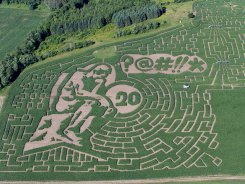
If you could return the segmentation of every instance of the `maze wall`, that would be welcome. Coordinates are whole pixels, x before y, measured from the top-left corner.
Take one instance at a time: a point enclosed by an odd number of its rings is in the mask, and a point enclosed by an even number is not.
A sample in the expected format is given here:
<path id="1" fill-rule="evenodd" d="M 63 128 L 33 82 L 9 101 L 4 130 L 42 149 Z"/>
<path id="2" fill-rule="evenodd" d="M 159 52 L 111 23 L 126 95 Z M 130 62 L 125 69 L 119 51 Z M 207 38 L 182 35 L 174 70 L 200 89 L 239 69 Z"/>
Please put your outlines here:
<path id="1" fill-rule="evenodd" d="M 92 52 L 86 54 L 82 57 L 52 65 L 46 68 L 40 68 L 30 72 L 26 72 L 13 86 L 17 89 L 7 99 L 1 116 L 0 167 L 0 172 L 19 172 L 24 173 L 45 172 L 88 173 L 105 172 L 105 178 L 107 173 L 153 171 L 177 171 L 181 174 L 181 170 L 219 168 L 222 164 L 222 157 L 217 156 L 216 152 L 219 148 L 218 135 L 215 130 L 216 116 L 212 111 L 210 90 L 234 90 L 239 87 L 245 87 L 245 71 L 244 58 L 245 54 L 244 13 L 244 8 L 242 0 L 225 1 L 221 0 L 203 0 L 194 4 L 193 9 L 197 16 L 191 24 L 181 25 L 173 30 L 139 40 L 115 45 L 117 56 L 112 58 L 99 59 L 94 56 Z"/>

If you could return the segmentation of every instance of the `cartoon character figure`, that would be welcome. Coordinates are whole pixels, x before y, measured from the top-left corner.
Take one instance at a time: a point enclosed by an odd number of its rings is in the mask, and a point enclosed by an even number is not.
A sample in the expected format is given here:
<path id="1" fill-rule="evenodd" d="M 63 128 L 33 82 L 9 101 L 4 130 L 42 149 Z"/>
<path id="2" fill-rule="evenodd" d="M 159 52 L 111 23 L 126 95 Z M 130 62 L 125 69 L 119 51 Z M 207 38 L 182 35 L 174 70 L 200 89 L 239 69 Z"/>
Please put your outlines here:
<path id="1" fill-rule="evenodd" d="M 102 113 L 102 117 L 107 115 L 113 112 L 112 104 L 109 98 L 103 94 L 103 89 L 107 86 L 115 81 L 115 72 L 114 68 L 110 65 L 102 64 L 97 65 L 91 65 L 85 68 L 77 70 L 64 85 L 59 96 L 58 96 L 58 102 L 54 105 L 55 109 L 51 110 L 57 112 L 43 117 L 40 122 L 35 132 L 28 143 L 26 143 L 25 147 L 25 151 L 37 148 L 51 145 L 64 142 L 76 145 L 80 145 L 81 137 L 78 136 L 89 128 L 95 117 L 95 115 L 91 114 L 94 108 L 99 108 Z M 54 100 L 50 100 L 50 106 L 53 106 Z M 62 86 L 61 84 L 58 85 Z"/>

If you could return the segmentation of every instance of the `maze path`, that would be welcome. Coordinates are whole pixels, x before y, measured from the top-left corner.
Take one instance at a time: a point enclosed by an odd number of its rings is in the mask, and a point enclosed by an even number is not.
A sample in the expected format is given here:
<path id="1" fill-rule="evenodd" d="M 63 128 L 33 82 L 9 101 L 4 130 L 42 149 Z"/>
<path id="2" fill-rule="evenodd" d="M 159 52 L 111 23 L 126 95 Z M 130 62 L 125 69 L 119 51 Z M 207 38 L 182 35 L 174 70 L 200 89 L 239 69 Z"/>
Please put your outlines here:
<path id="1" fill-rule="evenodd" d="M 191 24 L 183 24 L 170 31 L 139 40 L 131 41 L 116 45 L 116 58 L 99 60 L 90 52 L 82 57 L 56 64 L 47 68 L 40 69 L 27 73 L 17 81 L 18 90 L 6 100 L 10 105 L 3 109 L 3 114 L 1 118 L 4 128 L 1 133 L 2 137 L 0 144 L 0 171 L 11 172 L 87 172 L 140 171 L 147 170 L 151 171 L 192 169 L 215 168 L 222 166 L 222 159 L 217 156 L 216 152 L 219 148 L 218 135 L 215 130 L 216 117 L 212 110 L 210 90 L 233 90 L 239 87 L 244 87 L 245 68 L 244 63 L 245 50 L 244 21 L 242 17 L 245 11 L 240 8 L 243 0 L 235 0 L 231 3 L 220 0 L 205 0 L 194 3 L 193 7 L 196 17 Z M 187 84 L 191 86 L 187 90 L 182 87 Z"/>

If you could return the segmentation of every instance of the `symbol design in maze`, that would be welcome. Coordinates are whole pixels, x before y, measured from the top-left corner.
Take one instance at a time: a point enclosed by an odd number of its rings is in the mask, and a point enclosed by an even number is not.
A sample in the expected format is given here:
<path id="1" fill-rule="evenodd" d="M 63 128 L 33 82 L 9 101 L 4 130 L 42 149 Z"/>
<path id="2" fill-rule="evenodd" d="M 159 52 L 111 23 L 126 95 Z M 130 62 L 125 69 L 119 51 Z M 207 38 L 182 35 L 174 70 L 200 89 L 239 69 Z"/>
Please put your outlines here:
<path id="1" fill-rule="evenodd" d="M 174 90 L 173 81 L 167 80 L 161 72 L 165 72 L 169 75 L 176 73 L 170 70 L 186 72 L 193 66 L 191 62 L 202 63 L 192 72 L 203 72 L 206 67 L 206 63 L 198 57 L 191 57 L 184 55 L 172 57 L 170 65 L 171 69 L 158 71 L 155 67 L 158 59 L 170 57 L 167 53 L 159 55 L 124 55 L 119 64 L 95 64 L 89 62 L 62 70 L 49 92 L 49 98 L 46 107 L 48 111 L 41 118 L 27 127 L 30 133 L 24 134 L 30 138 L 23 138 L 24 144 L 23 150 L 8 158 L 6 165 L 10 162 L 20 165 L 24 171 L 51 171 L 55 172 L 64 171 L 70 172 L 109 171 L 131 171 L 151 169 L 155 170 L 197 167 L 206 167 L 210 165 L 219 166 L 223 161 L 219 158 L 214 156 L 213 150 L 217 149 L 216 133 L 212 132 L 216 120 L 209 104 L 209 93 L 205 93 L 205 98 L 201 97 L 203 94 Z M 151 68 L 149 77 L 143 79 L 140 74 L 147 71 L 136 68 L 137 64 L 141 67 Z M 141 57 L 146 60 L 140 65 Z M 34 115 L 28 115 L 31 122 Z M 9 127 L 17 123 L 9 123 Z M 13 122 L 17 118 L 12 118 Z"/>
<path id="2" fill-rule="evenodd" d="M 206 62 L 201 59 L 200 57 L 196 56 L 192 56 L 184 55 L 174 56 L 167 54 L 158 54 L 150 55 L 146 57 L 142 55 L 136 54 L 133 54 L 129 55 L 124 55 L 121 59 L 122 67 L 125 73 L 132 74 L 139 73 L 158 74 L 156 73 L 169 74 L 178 74 L 186 72 L 197 73 L 201 73 L 205 71 L 207 67 L 207 66 Z"/>

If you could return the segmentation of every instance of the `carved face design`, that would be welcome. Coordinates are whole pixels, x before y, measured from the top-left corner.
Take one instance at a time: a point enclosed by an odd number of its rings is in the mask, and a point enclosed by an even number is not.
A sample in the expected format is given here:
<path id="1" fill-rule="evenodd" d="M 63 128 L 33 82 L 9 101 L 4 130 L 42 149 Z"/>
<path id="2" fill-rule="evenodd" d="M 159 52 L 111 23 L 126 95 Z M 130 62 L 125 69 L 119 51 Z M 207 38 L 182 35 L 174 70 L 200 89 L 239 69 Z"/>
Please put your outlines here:
<path id="1" fill-rule="evenodd" d="M 96 67 L 95 67 L 92 72 L 92 74 L 93 78 L 98 79 L 103 79 L 107 78 L 110 73 L 111 73 L 111 68 L 110 68 L 106 65 L 100 65 Z"/>

